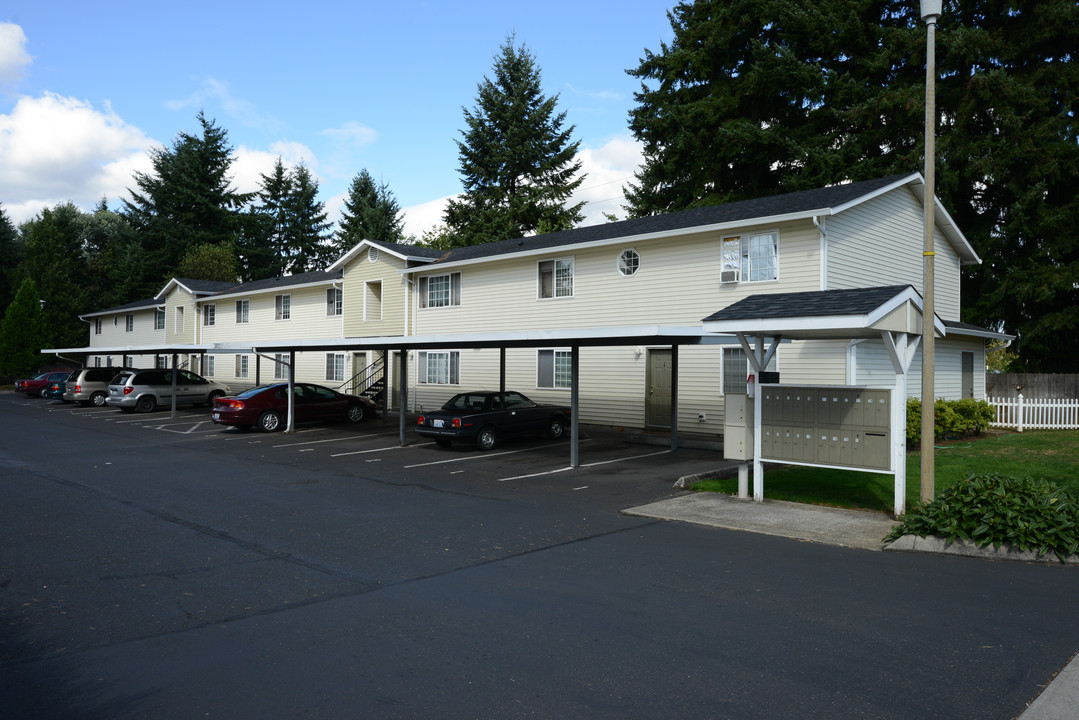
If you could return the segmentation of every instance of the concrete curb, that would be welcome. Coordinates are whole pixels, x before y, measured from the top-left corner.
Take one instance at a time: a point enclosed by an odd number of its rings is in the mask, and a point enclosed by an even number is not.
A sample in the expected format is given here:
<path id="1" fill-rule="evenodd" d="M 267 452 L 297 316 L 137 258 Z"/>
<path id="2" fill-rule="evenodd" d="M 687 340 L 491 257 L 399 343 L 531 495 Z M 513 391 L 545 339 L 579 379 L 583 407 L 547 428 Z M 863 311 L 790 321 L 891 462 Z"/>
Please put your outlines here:
<path id="1" fill-rule="evenodd" d="M 991 544 L 981 547 L 969 540 L 957 539 L 950 543 L 944 538 L 934 536 L 920 537 L 909 533 L 882 548 L 887 551 L 925 552 L 981 558 L 986 559 L 1061 564 L 1060 560 L 1054 553 L 1047 553 L 1040 556 L 1034 551 L 1023 551 L 1003 543 L 998 549 Z M 1079 565 L 1079 555 L 1070 555 L 1065 563 Z"/>

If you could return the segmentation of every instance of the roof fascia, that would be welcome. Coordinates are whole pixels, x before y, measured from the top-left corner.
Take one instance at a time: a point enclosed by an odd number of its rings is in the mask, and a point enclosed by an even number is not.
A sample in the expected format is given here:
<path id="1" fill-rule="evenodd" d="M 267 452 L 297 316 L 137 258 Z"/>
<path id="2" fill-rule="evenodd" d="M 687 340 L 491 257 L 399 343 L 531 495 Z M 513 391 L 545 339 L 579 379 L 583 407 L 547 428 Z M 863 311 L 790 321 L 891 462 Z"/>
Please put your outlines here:
<path id="1" fill-rule="evenodd" d="M 362 252 L 363 248 L 376 248 L 381 252 L 385 252 L 405 261 L 434 262 L 434 258 L 430 258 L 404 254 L 394 249 L 382 246 L 375 242 L 370 240 L 364 239 L 348 251 L 326 269 L 330 271 L 341 269 L 349 263 Z"/>
<path id="2" fill-rule="evenodd" d="M 214 301 L 221 299 L 240 298 L 244 298 L 267 293 L 280 294 L 282 290 L 287 290 L 300 289 L 323 286 L 330 286 L 341 282 L 342 278 L 330 278 L 325 280 L 266 288 L 255 290 L 223 293 L 197 298 L 197 302 Z"/>

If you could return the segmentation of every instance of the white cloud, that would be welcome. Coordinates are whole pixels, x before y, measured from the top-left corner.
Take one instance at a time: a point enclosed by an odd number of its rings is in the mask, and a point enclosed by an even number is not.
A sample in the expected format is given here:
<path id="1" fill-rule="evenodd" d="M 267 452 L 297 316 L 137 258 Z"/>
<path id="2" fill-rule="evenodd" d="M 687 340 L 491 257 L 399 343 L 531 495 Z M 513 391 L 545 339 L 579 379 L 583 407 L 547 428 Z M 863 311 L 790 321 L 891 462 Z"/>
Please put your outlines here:
<path id="1" fill-rule="evenodd" d="M 185 98 L 165 101 L 165 107 L 170 110 L 201 109 L 210 104 L 220 107 L 229 119 L 233 119 L 246 126 L 273 130 L 282 125 L 271 116 L 261 113 L 254 103 L 233 94 L 231 87 L 227 82 L 209 77 L 202 80 L 202 87 Z M 213 113 L 207 111 L 207 117 L 213 119 Z"/>
<path id="2" fill-rule="evenodd" d="M 27 37 L 20 26 L 12 23 L 0 22 L 0 85 L 12 84 L 16 83 L 22 79 L 24 70 L 31 64 L 32 59 L 26 50 Z"/>
<path id="3" fill-rule="evenodd" d="M 321 184 L 323 180 L 318 174 L 318 162 L 313 151 L 304 144 L 290 141 L 279 141 L 272 144 L 269 151 L 254 149 L 241 145 L 233 151 L 233 162 L 230 168 L 233 188 L 242 193 L 254 192 L 261 188 L 261 175 L 271 175 L 278 156 L 289 171 L 300 163 L 306 165 L 313 178 Z"/>
<path id="4" fill-rule="evenodd" d="M 433 200 L 417 205 L 407 207 L 403 209 L 404 217 L 404 229 L 406 237 L 414 235 L 417 239 L 421 239 L 422 233 L 443 223 L 443 216 L 446 206 L 451 198 L 456 197 L 451 195 Z"/>
<path id="5" fill-rule="evenodd" d="M 29 219 L 46 207 L 68 201 L 86 209 L 92 208 L 104 195 L 113 203 L 127 195 L 126 189 L 134 184 L 132 176 L 136 170 L 147 172 L 151 167 L 147 152 L 155 143 L 139 129 L 126 123 L 107 106 L 102 110 L 95 109 L 90 103 L 52 93 L 45 93 L 38 98 L 21 97 L 9 115 L 0 115 L 0 199 L 7 214 L 16 223 Z"/>
<path id="6" fill-rule="evenodd" d="M 322 130 L 320 134 L 328 136 L 340 143 L 344 143 L 356 146 L 362 146 L 371 144 L 377 139 L 378 133 L 373 129 L 360 123 L 353 121 L 345 123 L 339 127 Z"/>

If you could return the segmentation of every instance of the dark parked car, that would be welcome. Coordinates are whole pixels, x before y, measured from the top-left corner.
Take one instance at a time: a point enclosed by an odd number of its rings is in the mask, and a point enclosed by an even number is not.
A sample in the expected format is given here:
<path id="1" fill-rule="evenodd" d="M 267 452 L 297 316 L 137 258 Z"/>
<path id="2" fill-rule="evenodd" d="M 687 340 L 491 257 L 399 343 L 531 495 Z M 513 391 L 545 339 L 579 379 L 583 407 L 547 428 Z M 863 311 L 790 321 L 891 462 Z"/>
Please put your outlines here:
<path id="1" fill-rule="evenodd" d="M 212 410 L 212 419 L 214 423 L 230 425 L 245 429 L 255 426 L 266 433 L 286 428 L 287 421 L 288 383 L 275 383 L 270 385 L 260 386 L 234 396 L 215 399 Z M 293 385 L 294 417 L 295 422 L 326 421 L 341 421 L 360 422 L 369 417 L 377 417 L 376 403 L 366 397 L 343 394 L 317 384 L 297 383 Z"/>
<path id="2" fill-rule="evenodd" d="M 66 380 L 60 380 L 49 383 L 43 393 L 43 397 L 50 399 L 59 400 L 66 402 L 63 397 L 65 392 Z"/>
<path id="3" fill-rule="evenodd" d="M 50 383 L 66 379 L 70 371 L 54 371 L 40 374 L 32 378 L 16 380 L 14 388 L 16 392 L 21 392 L 33 396 L 45 397 L 45 393 Z"/>
<path id="4" fill-rule="evenodd" d="M 438 446 L 447 447 L 454 442 L 474 442 L 480 450 L 490 450 L 502 439 L 521 435 L 544 434 L 554 439 L 563 438 L 570 415 L 570 408 L 566 406 L 537 404 L 518 392 L 496 392 L 478 391 L 457 394 L 438 410 L 419 415 L 415 432 L 421 436 L 433 438 Z"/>

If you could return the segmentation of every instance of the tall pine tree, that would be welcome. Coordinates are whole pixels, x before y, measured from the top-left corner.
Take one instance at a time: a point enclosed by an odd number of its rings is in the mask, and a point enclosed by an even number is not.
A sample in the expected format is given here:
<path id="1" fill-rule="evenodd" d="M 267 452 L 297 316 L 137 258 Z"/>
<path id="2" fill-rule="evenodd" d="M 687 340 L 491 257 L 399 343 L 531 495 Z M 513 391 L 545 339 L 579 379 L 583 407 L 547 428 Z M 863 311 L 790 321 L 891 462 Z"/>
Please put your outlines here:
<path id="1" fill-rule="evenodd" d="M 30 375 L 45 365 L 45 357 L 40 354 L 40 350 L 47 346 L 52 346 L 47 337 L 44 312 L 41 307 L 38 289 L 32 278 L 26 277 L 21 283 L 13 301 L 7 306 L 0 328 L 0 377 L 12 378 Z"/>
<path id="2" fill-rule="evenodd" d="M 581 221 L 583 202 L 567 206 L 568 199 L 585 177 L 578 175 L 582 164 L 574 159 L 580 143 L 570 139 L 575 126 L 563 127 L 566 113 L 556 111 L 558 96 L 548 97 L 542 94 L 540 71 L 532 54 L 511 35 L 500 48 L 493 67 L 493 79 L 486 78 L 479 84 L 475 109 L 463 111 L 468 129 L 462 131 L 463 141 L 457 141 L 464 192 L 459 198 L 450 201 L 443 217 L 457 245 L 469 245 L 522 236 L 536 232 L 568 229 Z"/>
<path id="3" fill-rule="evenodd" d="M 644 147 L 645 163 L 626 192 L 632 217 L 918 170 L 923 167 L 926 32 L 917 3 L 897 0 L 703 0 L 679 3 L 668 14 L 675 38 L 627 72 L 643 80 L 629 126 Z M 1019 361 L 1031 372 L 1071 369 L 1079 348 L 1079 244 L 1071 239 L 1079 222 L 1079 139 L 1074 118 L 1079 90 L 1079 6 L 1072 0 L 966 0 L 946 3 L 937 30 L 937 193 L 985 263 L 963 274 L 963 319 L 1018 334 Z"/>
<path id="4" fill-rule="evenodd" d="M 334 247 L 328 243 L 332 223 L 328 222 L 324 203 L 317 199 L 319 185 L 305 165 L 301 164 L 291 174 L 292 191 L 287 200 L 287 207 L 290 221 L 289 238 L 291 247 L 290 262 L 286 270 L 293 273 L 324 269 L 336 259 Z"/>
<path id="5" fill-rule="evenodd" d="M 0 206 L 0 307 L 6 307 L 14 297 L 17 285 L 16 275 L 21 264 L 21 244 L 17 229 L 6 213 L 1 203 Z"/>
<path id="6" fill-rule="evenodd" d="M 364 239 L 394 243 L 401 242 L 404 236 L 401 208 L 386 183 L 377 184 L 367 170 L 363 169 L 350 183 L 335 238 L 337 251 L 340 255 Z"/>

